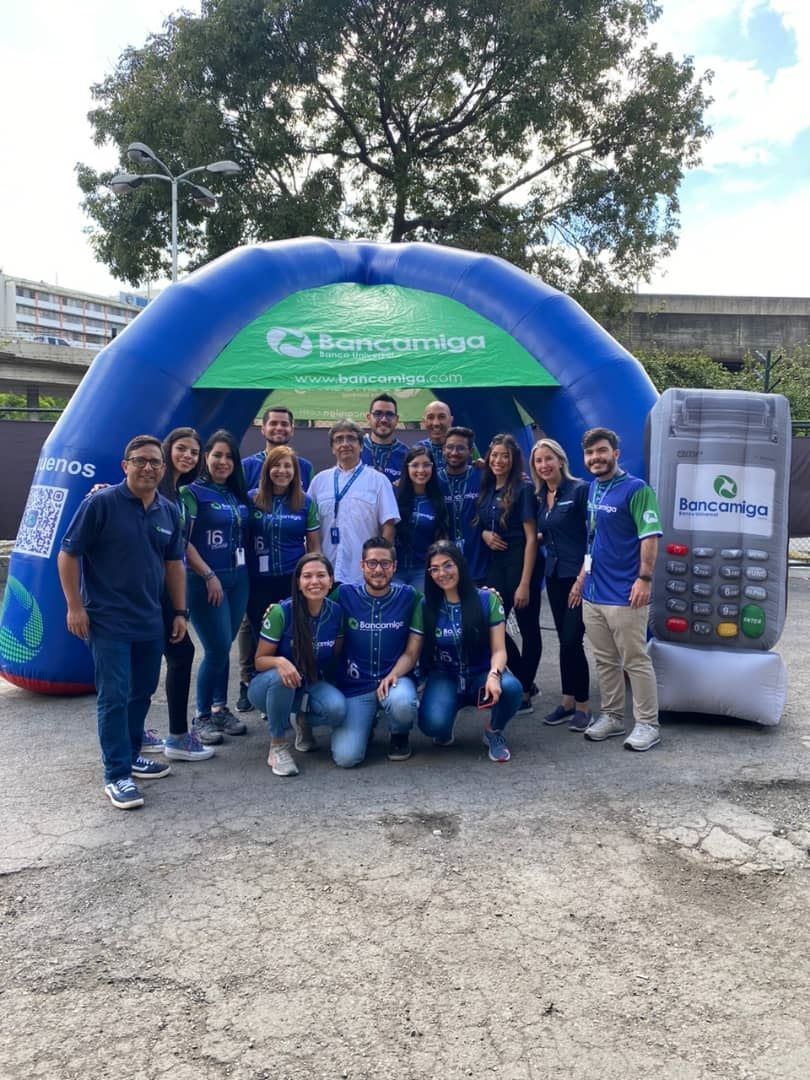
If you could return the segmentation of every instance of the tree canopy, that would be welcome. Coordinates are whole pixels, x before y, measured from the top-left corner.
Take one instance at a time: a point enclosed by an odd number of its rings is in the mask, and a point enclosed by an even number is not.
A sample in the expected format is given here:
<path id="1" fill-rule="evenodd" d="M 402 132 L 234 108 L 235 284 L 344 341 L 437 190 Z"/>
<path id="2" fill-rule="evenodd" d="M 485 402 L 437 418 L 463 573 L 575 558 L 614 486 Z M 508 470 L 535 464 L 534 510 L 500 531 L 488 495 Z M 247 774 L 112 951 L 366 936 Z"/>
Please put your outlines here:
<path id="1" fill-rule="evenodd" d="M 697 75 L 690 59 L 659 53 L 646 40 L 659 9 L 649 0 L 328 0 L 206 0 L 200 16 L 175 15 L 140 48 L 129 48 L 92 92 L 98 105 L 90 114 L 96 142 L 124 148 L 130 141 L 145 141 L 176 171 L 222 158 L 234 158 L 244 169 L 239 178 L 205 181 L 219 196 L 219 207 L 209 215 L 181 196 L 179 239 L 189 265 L 197 265 L 241 243 L 310 234 L 409 241 L 426 240 L 497 254 L 575 295 L 623 289 L 647 277 L 656 261 L 676 244 L 679 210 L 678 189 L 685 170 L 697 163 L 704 138 L 707 75 Z M 134 284 L 168 271 L 169 185 L 146 184 L 127 197 L 116 197 L 105 187 L 112 175 L 77 165 L 95 252 L 117 276 Z"/>

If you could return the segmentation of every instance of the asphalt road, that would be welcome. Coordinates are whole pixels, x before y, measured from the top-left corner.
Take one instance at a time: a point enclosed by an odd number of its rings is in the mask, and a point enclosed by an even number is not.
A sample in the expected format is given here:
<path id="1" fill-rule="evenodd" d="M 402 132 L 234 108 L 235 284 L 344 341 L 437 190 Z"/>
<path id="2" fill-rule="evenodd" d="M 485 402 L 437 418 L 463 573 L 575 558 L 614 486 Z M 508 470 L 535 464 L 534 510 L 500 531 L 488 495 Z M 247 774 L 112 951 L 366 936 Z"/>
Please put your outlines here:
<path id="1" fill-rule="evenodd" d="M 513 762 L 497 767 L 486 759 L 476 714 L 462 714 L 456 746 L 440 751 L 418 735 L 410 762 L 389 763 L 381 734 L 365 766 L 349 772 L 334 769 L 325 750 L 299 757 L 300 777 L 277 779 L 266 766 L 267 738 L 253 712 L 247 737 L 231 739 L 210 762 L 175 765 L 171 777 L 147 784 L 147 805 L 131 814 L 114 810 L 103 796 L 92 699 L 47 699 L 0 684 L 2 755 L 0 877 L 0 1077 L 7 1078 L 290 1078 L 577 1080 L 803 1078 L 810 1076 L 810 934 L 807 921 L 810 841 L 807 628 L 810 624 L 810 574 L 791 574 L 789 622 L 780 646 L 792 676 L 788 705 L 779 727 L 667 716 L 662 746 L 644 755 L 625 753 L 618 738 L 599 745 L 539 721 L 556 699 L 556 647 L 549 631 L 540 676 L 544 701 L 509 726 Z M 151 721 L 163 722 L 166 701 L 158 695 Z"/>

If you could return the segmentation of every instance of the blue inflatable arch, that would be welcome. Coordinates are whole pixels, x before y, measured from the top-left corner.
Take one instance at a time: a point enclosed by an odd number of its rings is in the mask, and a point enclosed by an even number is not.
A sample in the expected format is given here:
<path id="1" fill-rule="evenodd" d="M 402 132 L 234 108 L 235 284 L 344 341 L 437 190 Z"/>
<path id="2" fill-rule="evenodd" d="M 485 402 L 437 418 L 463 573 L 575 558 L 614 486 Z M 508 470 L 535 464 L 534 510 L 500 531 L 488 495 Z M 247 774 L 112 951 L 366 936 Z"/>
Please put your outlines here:
<path id="1" fill-rule="evenodd" d="M 623 462 L 631 471 L 643 472 L 645 420 L 658 395 L 639 363 L 568 297 L 498 258 L 449 248 L 419 244 L 394 245 L 305 238 L 237 249 L 168 288 L 116 339 L 98 355 L 42 451 L 12 557 L 0 628 L 0 672 L 15 685 L 45 693 L 80 693 L 93 690 L 90 651 L 65 628 L 65 605 L 57 577 L 56 558 L 61 538 L 81 500 L 95 481 L 118 482 L 122 449 L 133 435 L 146 432 L 162 435 L 178 425 L 196 426 L 204 438 L 220 426 L 241 436 L 250 425 L 268 390 L 215 391 L 191 388 L 237 332 L 292 293 L 333 284 L 396 285 L 444 295 L 464 305 L 506 331 L 560 383 L 558 388 L 494 388 L 439 391 L 459 421 L 474 428 L 482 446 L 498 431 L 512 431 L 528 450 L 531 434 L 522 425 L 513 402 L 517 399 L 543 430 L 561 442 L 575 465 L 580 461 L 580 436 L 586 428 L 603 424 L 618 431 L 623 441 Z"/>

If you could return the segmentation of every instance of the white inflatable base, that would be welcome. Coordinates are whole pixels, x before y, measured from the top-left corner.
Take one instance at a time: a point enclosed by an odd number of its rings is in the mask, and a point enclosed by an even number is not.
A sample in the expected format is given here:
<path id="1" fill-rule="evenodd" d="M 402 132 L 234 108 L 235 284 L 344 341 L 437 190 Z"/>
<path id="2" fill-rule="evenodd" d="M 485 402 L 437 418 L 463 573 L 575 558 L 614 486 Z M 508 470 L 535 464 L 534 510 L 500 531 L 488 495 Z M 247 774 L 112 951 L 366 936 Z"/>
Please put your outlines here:
<path id="1" fill-rule="evenodd" d="M 740 719 L 771 726 L 779 723 L 785 706 L 789 675 L 780 654 L 772 652 L 760 653 L 744 651 L 705 650 L 651 639 L 647 647 L 657 676 L 659 710 L 703 713 Z"/>

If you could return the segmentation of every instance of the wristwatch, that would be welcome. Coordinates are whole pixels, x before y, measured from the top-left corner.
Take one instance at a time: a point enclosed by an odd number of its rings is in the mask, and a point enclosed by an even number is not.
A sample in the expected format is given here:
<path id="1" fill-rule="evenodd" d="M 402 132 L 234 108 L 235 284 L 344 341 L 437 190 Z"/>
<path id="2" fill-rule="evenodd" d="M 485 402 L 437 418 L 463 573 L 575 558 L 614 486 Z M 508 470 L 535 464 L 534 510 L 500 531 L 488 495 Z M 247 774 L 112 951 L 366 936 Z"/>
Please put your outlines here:
<path id="1" fill-rule="evenodd" d="M 652 579 L 651 575 L 639 574 L 638 579 L 646 583 L 651 583 Z"/>
<path id="2" fill-rule="evenodd" d="M 173 617 L 182 617 L 187 620 L 189 619 L 189 609 L 173 609 Z"/>

